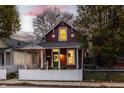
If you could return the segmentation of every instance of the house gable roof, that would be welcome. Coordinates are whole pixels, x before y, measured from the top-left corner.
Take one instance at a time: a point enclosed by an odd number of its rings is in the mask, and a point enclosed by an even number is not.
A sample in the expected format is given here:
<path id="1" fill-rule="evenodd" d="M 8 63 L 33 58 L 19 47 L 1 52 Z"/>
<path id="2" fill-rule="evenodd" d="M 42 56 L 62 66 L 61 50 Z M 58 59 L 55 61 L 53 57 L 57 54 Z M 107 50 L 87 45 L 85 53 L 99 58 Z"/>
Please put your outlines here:
<path id="1" fill-rule="evenodd" d="M 73 31 L 77 31 L 70 23 L 63 21 L 61 21 L 59 22 L 48 31 L 44 34 L 42 35 L 42 39 L 44 37 L 56 27 L 61 23 L 62 23 L 62 22 L 66 24 L 73 29 L 75 30 Z"/>
<path id="2" fill-rule="evenodd" d="M 20 48 L 25 46 L 29 43 L 28 42 L 20 41 L 16 39 L 10 38 L 9 40 L 5 41 L 7 45 L 13 48 Z"/>
<path id="3" fill-rule="evenodd" d="M 28 44 L 28 42 L 20 41 L 21 40 L 13 39 L 13 38 L 5 39 L 3 38 L 0 40 L 1 42 L 0 43 L 1 45 L 3 45 L 2 47 L 0 47 L 1 50 L 2 48 L 13 48 L 16 49 L 16 48 L 20 48 L 23 47 Z M 4 44 L 4 45 L 3 44 Z M 4 46 L 4 47 L 3 47 Z"/>

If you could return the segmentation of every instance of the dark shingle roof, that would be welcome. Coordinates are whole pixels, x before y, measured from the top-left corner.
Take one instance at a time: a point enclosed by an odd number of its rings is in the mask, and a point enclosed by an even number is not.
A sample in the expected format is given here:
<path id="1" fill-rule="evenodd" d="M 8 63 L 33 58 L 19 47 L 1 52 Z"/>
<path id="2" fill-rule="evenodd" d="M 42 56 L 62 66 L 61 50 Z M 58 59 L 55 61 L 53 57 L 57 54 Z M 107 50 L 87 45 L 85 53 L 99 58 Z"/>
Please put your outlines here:
<path id="1" fill-rule="evenodd" d="M 5 48 L 0 48 L 0 52 L 3 52 L 11 48 L 9 47 Z"/>
<path id="2" fill-rule="evenodd" d="M 21 48 L 22 49 L 43 49 L 43 47 L 42 46 L 32 42 L 33 43 L 30 43 L 27 45 Z"/>
<path id="3" fill-rule="evenodd" d="M 8 45 L 13 48 L 20 48 L 25 46 L 29 43 L 23 41 L 15 40 L 17 39 L 10 38 L 10 39 L 6 41 L 7 45 Z"/>
<path id="4" fill-rule="evenodd" d="M 80 43 L 78 42 L 64 42 L 60 41 L 62 42 L 48 42 L 44 43 L 46 42 L 43 43 L 43 42 L 40 44 L 31 43 L 21 48 L 22 49 L 43 49 L 56 48 L 79 48 L 80 47 Z"/>

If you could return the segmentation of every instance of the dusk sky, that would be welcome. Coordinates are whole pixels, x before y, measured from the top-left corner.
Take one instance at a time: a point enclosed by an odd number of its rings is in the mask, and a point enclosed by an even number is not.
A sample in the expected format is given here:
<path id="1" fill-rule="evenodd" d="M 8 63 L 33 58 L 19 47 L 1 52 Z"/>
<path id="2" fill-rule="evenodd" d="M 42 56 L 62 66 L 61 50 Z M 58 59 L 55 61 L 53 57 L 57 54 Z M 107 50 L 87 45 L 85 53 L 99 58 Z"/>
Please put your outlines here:
<path id="1" fill-rule="evenodd" d="M 34 31 L 33 28 L 32 24 L 33 18 L 35 18 L 37 15 L 42 14 L 43 10 L 50 7 L 55 7 L 60 8 L 61 11 L 64 11 L 72 13 L 75 15 L 76 13 L 76 6 L 72 5 L 19 5 L 18 7 L 17 5 L 20 14 L 21 22 L 21 31 L 29 32 L 33 32 Z"/>

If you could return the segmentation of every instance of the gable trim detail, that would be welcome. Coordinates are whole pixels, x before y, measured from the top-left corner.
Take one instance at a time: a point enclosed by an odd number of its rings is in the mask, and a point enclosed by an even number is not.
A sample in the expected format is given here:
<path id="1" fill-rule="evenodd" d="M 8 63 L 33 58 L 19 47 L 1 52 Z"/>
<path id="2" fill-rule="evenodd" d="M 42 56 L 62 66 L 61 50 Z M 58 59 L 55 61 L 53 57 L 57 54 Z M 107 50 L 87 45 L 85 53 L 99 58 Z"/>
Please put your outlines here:
<path id="1" fill-rule="evenodd" d="M 59 22 L 54 26 L 47 32 L 44 34 L 43 35 L 41 38 L 45 37 L 48 33 L 52 31 L 56 26 L 62 22 L 66 23 L 66 24 L 76 31 L 78 31 L 68 23 L 64 21 L 61 21 Z"/>

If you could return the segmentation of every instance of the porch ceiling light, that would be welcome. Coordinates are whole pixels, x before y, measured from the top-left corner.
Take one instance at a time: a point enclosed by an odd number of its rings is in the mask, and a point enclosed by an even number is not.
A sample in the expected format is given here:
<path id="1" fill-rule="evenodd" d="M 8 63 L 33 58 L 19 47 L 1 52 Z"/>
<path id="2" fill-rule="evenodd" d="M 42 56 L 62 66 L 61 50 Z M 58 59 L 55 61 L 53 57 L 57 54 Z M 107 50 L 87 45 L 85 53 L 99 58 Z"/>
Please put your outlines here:
<path id="1" fill-rule="evenodd" d="M 55 34 L 52 34 L 52 38 L 55 38 Z"/>
<path id="2" fill-rule="evenodd" d="M 72 32 L 71 37 L 73 38 L 75 36 Z"/>

